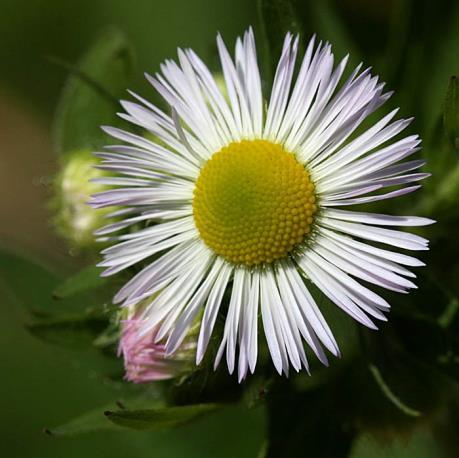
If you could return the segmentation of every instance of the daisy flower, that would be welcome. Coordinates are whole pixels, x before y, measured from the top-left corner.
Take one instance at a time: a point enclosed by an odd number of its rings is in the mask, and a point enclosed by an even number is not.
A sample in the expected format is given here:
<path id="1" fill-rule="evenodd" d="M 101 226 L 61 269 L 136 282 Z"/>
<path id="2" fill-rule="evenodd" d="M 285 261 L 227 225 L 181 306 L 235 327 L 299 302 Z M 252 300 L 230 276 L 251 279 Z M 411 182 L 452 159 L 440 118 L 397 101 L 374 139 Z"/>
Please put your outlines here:
<path id="1" fill-rule="evenodd" d="M 299 38 L 287 33 L 268 100 L 264 100 L 253 32 L 249 30 L 236 43 L 234 60 L 219 35 L 217 43 L 227 94 L 222 93 L 208 68 L 191 49 L 178 49 L 178 63 L 168 59 L 161 66 L 161 73 L 145 76 L 170 107 L 171 116 L 135 93 L 131 93 L 136 102 L 121 101 L 126 112 L 119 116 L 146 130 L 153 140 L 109 126 L 103 129 L 120 142 L 97 154 L 102 160 L 101 168 L 115 173 L 114 178 L 100 178 L 98 182 L 114 187 L 92 197 L 91 203 L 94 208 L 115 206 L 123 208 L 112 214 L 122 219 L 97 231 L 101 240 L 116 242 L 103 251 L 104 276 L 115 274 L 138 263 L 143 268 L 114 296 L 114 302 L 133 310 L 140 301 L 146 300 L 136 332 L 140 338 L 155 330 L 155 342 L 165 342 L 166 355 L 171 356 L 179 349 L 195 319 L 201 319 L 195 362 L 201 363 L 219 314 L 225 316 L 223 336 L 215 358 L 215 368 L 225 355 L 230 374 L 237 367 L 240 381 L 257 367 L 258 334 L 263 330 L 274 366 L 280 374 L 309 367 L 305 351 L 306 343 L 321 362 L 327 364 L 326 350 L 338 357 L 338 344 L 308 288 L 309 282 L 315 284 L 334 304 L 362 324 L 376 330 L 375 320 L 384 320 L 390 304 L 370 288 L 370 284 L 401 293 L 415 287 L 408 267 L 423 266 L 421 261 L 392 249 L 427 250 L 428 242 L 422 237 L 386 227 L 427 225 L 433 221 L 415 216 L 393 216 L 345 209 L 349 206 L 402 196 L 419 188 L 415 183 L 429 175 L 415 171 L 425 163 L 421 160 L 403 161 L 419 149 L 420 140 L 416 134 L 392 141 L 412 120 L 394 120 L 396 109 L 365 130 L 357 130 L 365 119 L 387 101 L 391 94 L 383 91 L 384 84 L 359 66 L 342 82 L 347 56 L 335 67 L 330 44 L 311 40 L 296 69 Z"/>

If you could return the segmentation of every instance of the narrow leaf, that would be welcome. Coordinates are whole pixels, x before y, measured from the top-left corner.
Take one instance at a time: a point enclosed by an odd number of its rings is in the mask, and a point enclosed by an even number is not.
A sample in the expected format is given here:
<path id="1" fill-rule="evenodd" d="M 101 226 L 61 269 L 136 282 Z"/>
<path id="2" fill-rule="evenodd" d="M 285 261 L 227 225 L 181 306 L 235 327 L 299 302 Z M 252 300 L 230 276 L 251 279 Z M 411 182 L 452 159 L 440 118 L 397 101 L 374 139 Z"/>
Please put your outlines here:
<path id="1" fill-rule="evenodd" d="M 69 298 L 58 303 L 52 299 L 51 293 L 62 280 L 61 275 L 52 271 L 35 260 L 29 259 L 19 255 L 0 250 L 0 284 L 9 296 L 17 303 L 25 308 L 34 315 L 43 316 L 49 315 L 57 313 L 61 315 L 81 311 L 82 306 L 85 308 L 91 304 L 83 303 L 81 298 Z"/>
<path id="2" fill-rule="evenodd" d="M 56 288 L 53 293 L 53 297 L 59 299 L 69 297 L 79 293 L 88 291 L 102 286 L 107 283 L 107 279 L 100 276 L 100 269 L 95 266 L 89 266 L 66 280 Z"/>
<path id="3" fill-rule="evenodd" d="M 108 325 L 107 318 L 99 316 L 86 316 L 82 317 L 75 317 L 55 318 L 36 320 L 28 324 L 26 327 L 34 336 L 49 343 L 55 344 L 75 349 L 81 349 L 92 345 L 94 340 Z"/>
<path id="4" fill-rule="evenodd" d="M 34 313 L 49 313 L 52 303 L 50 292 L 58 281 L 58 277 L 43 266 L 34 260 L 27 259 L 19 255 L 0 250 L 0 284 L 5 288 L 7 293 L 19 304 L 26 307 Z"/>
<path id="5" fill-rule="evenodd" d="M 72 436 L 84 433 L 105 430 L 120 430 L 122 429 L 113 422 L 107 421 L 107 417 L 104 414 L 107 410 L 117 408 L 126 408 L 127 405 L 130 408 L 139 408 L 147 406 L 159 406 L 159 401 L 154 401 L 141 398 L 142 399 L 135 399 L 124 402 L 118 401 L 114 401 L 104 406 L 93 409 L 73 419 L 62 425 L 51 428 L 45 428 L 44 432 L 50 435 L 57 436 Z"/>
<path id="6" fill-rule="evenodd" d="M 191 421 L 203 415 L 213 411 L 220 407 L 218 404 L 198 404 L 192 405 L 173 407 L 168 407 L 144 410 L 128 410 L 106 411 L 105 415 L 114 424 L 128 428 L 138 430 L 160 430 L 169 429 L 174 427 Z"/>

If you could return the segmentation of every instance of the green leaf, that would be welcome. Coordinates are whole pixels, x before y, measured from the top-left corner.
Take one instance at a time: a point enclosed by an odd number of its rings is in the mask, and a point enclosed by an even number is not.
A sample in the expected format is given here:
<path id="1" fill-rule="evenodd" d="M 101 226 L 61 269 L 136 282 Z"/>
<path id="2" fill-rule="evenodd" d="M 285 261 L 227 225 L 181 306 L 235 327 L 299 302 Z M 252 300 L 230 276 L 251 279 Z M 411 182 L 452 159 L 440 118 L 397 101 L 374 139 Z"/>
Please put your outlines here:
<path id="1" fill-rule="evenodd" d="M 94 341 L 99 335 L 108 325 L 107 318 L 100 316 L 75 316 L 77 317 L 53 318 L 36 320 L 26 325 L 26 328 L 36 337 L 49 343 L 55 344 L 69 348 L 76 349 L 86 348 L 92 345 Z"/>
<path id="2" fill-rule="evenodd" d="M 147 399 L 143 396 L 111 403 L 94 409 L 59 426 L 45 429 L 44 432 L 57 438 L 73 438 L 80 434 L 106 431 L 127 437 L 134 435 L 133 440 L 137 443 L 147 440 L 150 452 L 145 452 L 145 456 L 151 456 L 151 445 L 155 449 L 154 456 L 162 457 L 177 456 L 197 457 L 201 458 L 246 456 L 251 457 L 255 456 L 260 449 L 265 436 L 265 410 L 261 408 L 247 410 L 242 404 L 230 404 L 210 415 L 201 417 L 195 421 L 179 426 L 168 431 L 147 431 L 143 434 L 134 430 L 122 427 L 108 420 L 103 411 L 118 409 L 158 409 L 164 406 L 158 398 L 159 393 L 150 393 L 159 385 L 150 383 L 148 390 L 151 397 Z M 85 437 L 77 440 L 87 440 Z M 135 387 L 140 389 L 146 387 Z"/>
<path id="3" fill-rule="evenodd" d="M 53 272 L 52 270 L 38 262 L 19 255 L 0 250 L 0 288 L 18 304 L 26 309 L 33 315 L 39 317 L 49 317 L 53 315 L 72 319 L 77 315 L 93 313 L 95 297 L 93 293 L 91 296 L 82 294 L 65 297 L 58 301 L 53 299 L 52 292 L 63 284 L 62 274 Z"/>
<path id="4" fill-rule="evenodd" d="M 0 250 L 0 284 L 15 301 L 37 314 L 48 314 L 52 309 L 53 304 L 49 293 L 58 281 L 57 275 L 51 272 L 36 261 L 30 260 L 16 254 Z"/>
<path id="5" fill-rule="evenodd" d="M 107 430 L 120 430 L 120 427 L 108 421 L 104 415 L 104 409 L 98 408 L 84 414 L 61 426 L 49 429 L 45 427 L 44 432 L 47 434 L 55 436 L 71 436 L 91 432 Z M 109 407 L 113 407 L 111 403 Z"/>
<path id="6" fill-rule="evenodd" d="M 147 406 L 153 406 L 158 407 L 161 402 L 141 398 L 139 399 L 133 399 L 125 402 L 118 401 L 114 401 L 104 406 L 93 409 L 77 417 L 62 425 L 44 430 L 48 435 L 65 436 L 72 436 L 84 433 L 106 430 L 122 430 L 122 428 L 113 422 L 108 421 L 105 412 L 111 409 L 118 408 L 139 408 Z"/>
<path id="7" fill-rule="evenodd" d="M 120 329 L 119 323 L 117 319 L 112 319 L 109 324 L 99 336 L 93 341 L 93 345 L 98 348 L 104 349 L 108 349 L 111 347 L 115 347 L 120 339 L 121 330 Z"/>
<path id="8" fill-rule="evenodd" d="M 17 303 L 25 308 L 34 315 L 41 316 L 48 316 L 54 314 L 64 315 L 79 312 L 90 304 L 82 297 L 67 299 L 57 302 L 53 300 L 51 293 L 62 280 L 61 275 L 54 272 L 37 261 L 29 259 L 19 255 L 0 250 L 0 287 Z"/>
<path id="9" fill-rule="evenodd" d="M 59 152 L 65 153 L 76 149 L 87 148 L 96 148 L 107 142 L 107 136 L 99 129 L 102 124 L 119 125 L 120 121 L 116 114 L 118 106 L 117 100 L 123 96 L 128 86 L 133 63 L 131 50 L 123 34 L 118 29 L 111 29 L 105 32 L 75 67 L 70 66 L 71 74 L 65 87 L 58 106 L 54 125 L 56 145 Z"/>
<path id="10" fill-rule="evenodd" d="M 90 266 L 65 280 L 64 282 L 54 289 L 53 297 L 60 299 L 72 296 L 78 293 L 89 291 L 93 289 L 101 287 L 107 283 L 107 277 L 100 277 L 100 269 L 95 266 Z"/>
<path id="11" fill-rule="evenodd" d="M 128 410 L 106 411 L 105 414 L 110 421 L 117 425 L 136 430 L 160 430 L 169 429 L 188 422 L 197 418 L 202 415 L 209 413 L 221 407 L 219 404 L 198 404 L 192 405 L 173 407 L 167 407 L 144 410 Z"/>
<path id="12" fill-rule="evenodd" d="M 443 116 L 443 121 L 446 132 L 454 147 L 459 150 L 459 78 L 453 75 L 450 79 L 449 85 L 447 91 Z"/>
<path id="13" fill-rule="evenodd" d="M 47 342 L 73 349 L 86 349 L 98 346 L 107 353 L 114 354 L 112 348 L 108 348 L 108 342 L 103 340 L 105 336 L 102 332 L 108 329 L 109 323 L 108 315 L 89 301 L 93 299 L 81 295 L 56 301 L 52 298 L 51 293 L 62 280 L 59 275 L 53 273 L 35 261 L 28 260 L 17 255 L 0 251 L 0 289 L 16 302 L 26 308 L 34 317 L 26 326 L 27 330 L 35 337 Z M 112 346 L 116 341 L 112 339 Z"/>

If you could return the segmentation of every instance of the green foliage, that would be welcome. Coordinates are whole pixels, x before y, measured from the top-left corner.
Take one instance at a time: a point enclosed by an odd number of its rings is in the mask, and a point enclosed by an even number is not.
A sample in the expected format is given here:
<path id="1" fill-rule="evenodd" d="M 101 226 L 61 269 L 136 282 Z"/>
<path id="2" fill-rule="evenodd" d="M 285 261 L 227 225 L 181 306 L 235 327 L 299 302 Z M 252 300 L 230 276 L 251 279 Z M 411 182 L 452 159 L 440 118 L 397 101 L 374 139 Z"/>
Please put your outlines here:
<path id="1" fill-rule="evenodd" d="M 2 285 L 20 305 L 24 306 L 30 310 L 32 314 L 47 315 L 53 310 L 53 302 L 50 298 L 50 292 L 55 286 L 58 281 L 58 277 L 36 262 L 5 251 L 0 251 L 0 281 Z"/>
<path id="2" fill-rule="evenodd" d="M 201 406 L 195 405 L 185 409 L 167 408 L 155 395 L 148 397 L 132 397 L 110 403 L 88 412 L 62 425 L 51 428 L 45 428 L 44 432 L 55 438 L 70 438 L 73 442 L 64 442 L 71 445 L 76 440 L 83 440 L 83 434 L 97 432 L 111 433 L 116 437 L 127 440 L 130 436 L 136 445 L 148 438 L 151 445 L 144 456 L 149 456 L 152 448 L 158 456 L 183 456 L 201 458 L 212 458 L 216 456 L 224 458 L 231 458 L 235 456 L 256 456 L 262 445 L 264 434 L 264 409 L 247 409 L 237 404 L 221 406 Z M 129 426 L 123 426 L 113 423 L 103 412 L 116 410 L 118 412 L 137 412 L 133 409 L 147 409 L 156 414 L 150 416 L 151 424 L 143 425 L 148 429 L 139 429 L 128 419 Z"/>
<path id="3" fill-rule="evenodd" d="M 26 328 L 36 337 L 46 342 L 70 348 L 78 349 L 90 347 L 94 341 L 106 328 L 108 324 L 107 317 L 97 316 L 80 316 L 60 318 L 42 319 L 35 320 L 26 325 Z"/>
<path id="4" fill-rule="evenodd" d="M 154 407 L 158 408 L 161 403 L 150 399 L 140 398 L 135 398 L 125 401 L 115 401 L 101 407 L 99 407 L 83 414 L 62 425 L 44 430 L 48 434 L 58 436 L 71 436 L 91 432 L 105 430 L 121 430 L 121 427 L 114 422 L 109 421 L 106 413 L 115 409 L 125 408 L 133 409 L 137 408 Z"/>
<path id="5" fill-rule="evenodd" d="M 107 284 L 108 278 L 100 276 L 100 268 L 94 266 L 90 266 L 68 278 L 54 289 L 53 296 L 58 299 L 62 299 L 73 296 L 79 293 L 90 291 L 96 288 L 99 288 Z"/>
<path id="6" fill-rule="evenodd" d="M 138 430 L 159 430 L 171 428 L 191 421 L 202 415 L 213 411 L 219 407 L 217 404 L 200 404 L 196 405 L 192 405 L 173 407 L 168 407 L 144 410 L 128 410 L 106 411 L 105 416 L 114 424 L 125 427 Z"/>
<path id="7" fill-rule="evenodd" d="M 0 282 L 16 302 L 27 310 L 34 316 L 43 318 L 55 316 L 66 317 L 64 316 L 79 314 L 93 311 L 95 304 L 99 305 L 96 297 L 75 294 L 84 292 L 81 280 L 78 287 L 70 286 L 71 281 L 65 280 L 64 296 L 55 296 L 53 291 L 60 291 L 64 282 L 62 273 L 57 273 L 52 271 L 38 262 L 10 252 L 0 250 Z M 68 292 L 73 290 L 71 298 Z"/>
<path id="8" fill-rule="evenodd" d="M 55 130 L 56 146 L 59 152 L 65 153 L 73 150 L 85 148 L 97 148 L 107 143 L 108 137 L 100 129 L 100 125 L 119 125 L 120 121 L 116 114 L 119 99 L 125 96 L 128 86 L 133 64 L 132 52 L 122 32 L 116 29 L 110 29 L 105 32 L 76 66 L 62 64 L 69 68 L 71 74 L 63 92 L 57 110 L 55 124 Z"/>
<path id="9" fill-rule="evenodd" d="M 121 430 L 115 424 L 108 421 L 104 414 L 106 410 L 115 407 L 117 403 L 113 402 L 105 406 L 94 409 L 81 415 L 62 425 L 49 429 L 48 427 L 43 431 L 47 434 L 55 436 L 72 436 L 92 432 L 107 430 Z"/>
<path id="10" fill-rule="evenodd" d="M 154 431 L 172 429 L 223 407 L 216 404 L 202 404 L 177 407 L 166 407 L 162 401 L 142 397 L 138 397 L 124 401 L 117 401 L 90 411 L 64 424 L 50 429 L 46 428 L 45 432 L 51 435 L 62 436 L 70 436 L 102 430 L 119 430 L 123 428 Z"/>
<path id="11" fill-rule="evenodd" d="M 19 304 L 29 311 L 31 317 L 26 325 L 26 329 L 37 338 L 49 343 L 73 349 L 91 349 L 107 347 L 107 331 L 110 327 L 110 317 L 106 309 L 97 302 L 98 297 L 94 289 L 104 283 L 93 278 L 96 269 L 90 268 L 75 276 L 75 282 L 71 278 L 63 281 L 59 275 L 52 272 L 35 262 L 7 252 L 0 252 L 0 283 Z M 87 292 L 91 294 L 81 294 Z M 108 342 L 113 344 L 113 340 Z"/>
<path id="12" fill-rule="evenodd" d="M 443 117 L 443 121 L 447 136 L 450 140 L 455 148 L 459 150 L 459 78 L 455 76 L 451 76 L 446 96 Z"/>

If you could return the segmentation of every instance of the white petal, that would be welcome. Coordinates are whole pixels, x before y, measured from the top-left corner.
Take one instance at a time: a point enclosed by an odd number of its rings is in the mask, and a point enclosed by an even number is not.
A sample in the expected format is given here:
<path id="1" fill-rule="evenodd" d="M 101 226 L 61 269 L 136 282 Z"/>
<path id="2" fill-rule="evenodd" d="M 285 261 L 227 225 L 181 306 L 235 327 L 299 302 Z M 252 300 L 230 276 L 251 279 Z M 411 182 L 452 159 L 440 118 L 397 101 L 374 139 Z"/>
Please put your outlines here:
<path id="1" fill-rule="evenodd" d="M 328 229 L 323 228 L 322 230 L 324 234 L 335 239 L 344 244 L 362 251 L 393 262 L 414 267 L 424 266 L 424 263 L 413 257 L 378 248 L 372 246 L 353 239 L 349 237 Z"/>
<path id="2" fill-rule="evenodd" d="M 302 279 L 297 271 L 296 266 L 292 268 L 287 268 L 283 271 L 288 279 L 289 283 L 305 322 L 310 324 L 314 332 L 323 344 L 333 355 L 338 356 L 340 355 L 338 345 L 329 327 Z"/>
<path id="3" fill-rule="evenodd" d="M 357 258 L 349 258 L 347 252 L 331 241 L 324 238 L 317 238 L 317 246 L 314 247 L 314 251 L 319 254 L 337 267 L 350 274 L 356 277 L 390 290 L 403 293 L 408 288 L 416 288 L 416 286 L 409 280 L 392 273 L 382 268 L 367 262 L 366 260 Z"/>
<path id="4" fill-rule="evenodd" d="M 210 293 L 206 303 L 205 310 L 200 329 L 197 348 L 196 359 L 196 363 L 199 364 L 202 360 L 210 339 L 221 303 L 225 290 L 233 270 L 233 269 L 229 264 L 225 264 L 222 268 L 215 282 L 214 287 Z"/>
<path id="5" fill-rule="evenodd" d="M 432 224 L 436 221 L 427 218 L 412 216 L 397 216 L 362 212 L 328 209 L 325 214 L 331 218 L 347 221 L 364 223 L 367 224 L 373 224 L 395 226 L 423 226 Z"/>
<path id="6" fill-rule="evenodd" d="M 376 227 L 353 223 L 344 222 L 324 217 L 320 222 L 325 226 L 352 235 L 365 239 L 383 243 L 406 249 L 415 250 L 424 250 L 428 249 L 427 245 L 429 241 L 419 236 L 399 231 L 385 229 Z"/>
<path id="7" fill-rule="evenodd" d="M 173 329 L 168 339 L 166 347 L 166 355 L 171 355 L 177 350 L 186 336 L 189 329 L 202 306 L 207 299 L 211 290 L 214 286 L 216 278 L 217 278 L 224 263 L 221 258 L 217 258 L 213 264 L 204 281 L 185 308 L 180 316 L 176 321 Z M 163 324 L 158 333 L 158 338 L 168 333 L 170 326 L 168 327 Z"/>
<path id="8" fill-rule="evenodd" d="M 226 346 L 226 356 L 228 369 L 230 374 L 234 371 L 237 338 L 239 330 L 241 309 L 243 297 L 244 285 L 248 280 L 248 274 L 245 269 L 240 268 L 236 270 L 235 268 L 232 292 L 225 323 L 224 334 L 215 359 L 214 367 L 216 368 L 220 362 L 220 361 Z"/>
<path id="9" fill-rule="evenodd" d="M 283 373 L 285 362 L 285 350 L 283 341 L 280 341 L 280 337 L 276 331 L 275 324 L 272 312 L 270 293 L 269 287 L 268 287 L 266 274 L 263 272 L 260 276 L 260 290 L 261 294 L 260 301 L 263 326 L 266 339 L 272 360 L 275 367 L 279 374 Z"/>
<path id="10" fill-rule="evenodd" d="M 360 323 L 372 329 L 376 329 L 375 325 L 361 309 L 345 294 L 343 292 L 332 275 L 330 275 L 322 269 L 320 265 L 316 263 L 314 259 L 298 259 L 297 261 L 307 275 L 322 291 L 333 302 Z"/>

